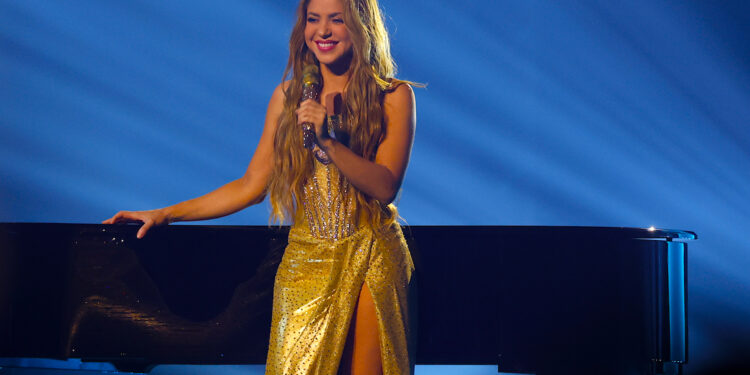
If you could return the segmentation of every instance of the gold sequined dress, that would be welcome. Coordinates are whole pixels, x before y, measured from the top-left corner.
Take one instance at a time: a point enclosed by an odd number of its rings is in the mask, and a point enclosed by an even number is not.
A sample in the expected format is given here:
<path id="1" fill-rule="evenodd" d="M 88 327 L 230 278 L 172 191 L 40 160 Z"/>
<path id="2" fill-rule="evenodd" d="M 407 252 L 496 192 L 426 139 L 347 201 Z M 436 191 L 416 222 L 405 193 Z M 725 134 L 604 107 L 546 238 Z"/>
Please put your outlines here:
<path id="1" fill-rule="evenodd" d="M 336 375 L 347 337 L 349 327 L 363 282 L 367 284 L 374 302 L 378 320 L 383 375 L 413 374 L 414 347 L 409 322 L 409 292 L 414 266 L 400 227 L 394 219 L 382 224 L 376 231 L 353 214 L 354 203 L 352 198 L 347 199 L 346 191 L 354 188 L 340 174 L 333 164 L 324 165 L 316 161 L 314 175 L 306 185 L 303 201 L 289 234 L 289 242 L 277 272 L 275 282 L 271 334 L 266 367 L 266 375 Z"/>

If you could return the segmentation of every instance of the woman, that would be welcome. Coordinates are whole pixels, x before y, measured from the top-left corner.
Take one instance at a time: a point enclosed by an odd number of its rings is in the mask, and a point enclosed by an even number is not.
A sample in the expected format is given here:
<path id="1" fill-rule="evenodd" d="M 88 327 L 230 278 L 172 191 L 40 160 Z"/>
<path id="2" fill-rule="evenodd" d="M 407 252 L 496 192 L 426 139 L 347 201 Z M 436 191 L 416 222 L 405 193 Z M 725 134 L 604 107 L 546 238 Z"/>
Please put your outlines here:
<path id="1" fill-rule="evenodd" d="M 303 0 L 298 7 L 298 18 L 290 37 L 290 56 L 285 75 L 292 78 L 278 86 L 272 95 L 260 141 L 244 176 L 200 197 L 168 207 L 150 211 L 120 212 L 103 223 L 137 221 L 144 222 L 136 236 L 141 239 L 151 227 L 177 221 L 202 220 L 227 215 L 262 201 L 267 193 L 270 197 L 272 218 L 280 223 L 293 221 L 288 244 L 276 275 L 271 335 L 266 370 L 266 374 L 412 374 L 414 352 L 410 336 L 408 292 L 414 267 L 398 223 L 395 207 L 391 204 L 400 188 L 410 155 L 416 121 L 413 92 L 407 82 L 396 80 L 387 35 L 376 0 Z M 326 116 L 328 108 L 314 100 L 302 100 L 302 68 L 309 63 L 319 67 L 321 86 L 320 98 L 332 97 L 334 93 L 343 93 L 342 122 Z M 314 125 L 314 150 L 305 149 L 302 127 Z"/>

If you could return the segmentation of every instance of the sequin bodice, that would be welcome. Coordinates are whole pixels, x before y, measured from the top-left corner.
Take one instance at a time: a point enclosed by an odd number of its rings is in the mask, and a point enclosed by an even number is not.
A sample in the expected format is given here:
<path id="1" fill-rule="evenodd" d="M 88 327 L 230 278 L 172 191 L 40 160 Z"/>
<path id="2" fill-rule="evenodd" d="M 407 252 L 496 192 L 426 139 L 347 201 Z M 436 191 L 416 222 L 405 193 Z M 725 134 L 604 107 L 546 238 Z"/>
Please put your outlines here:
<path id="1" fill-rule="evenodd" d="M 298 219 L 302 219 L 309 229 L 311 236 L 322 239 L 335 240 L 347 237 L 355 232 L 357 228 L 357 221 L 354 214 L 355 205 L 353 195 L 348 193 L 352 188 L 347 180 L 339 173 L 338 168 L 331 164 L 326 165 L 314 160 L 314 173 L 305 185 L 301 207 L 303 216 L 298 215 Z"/>

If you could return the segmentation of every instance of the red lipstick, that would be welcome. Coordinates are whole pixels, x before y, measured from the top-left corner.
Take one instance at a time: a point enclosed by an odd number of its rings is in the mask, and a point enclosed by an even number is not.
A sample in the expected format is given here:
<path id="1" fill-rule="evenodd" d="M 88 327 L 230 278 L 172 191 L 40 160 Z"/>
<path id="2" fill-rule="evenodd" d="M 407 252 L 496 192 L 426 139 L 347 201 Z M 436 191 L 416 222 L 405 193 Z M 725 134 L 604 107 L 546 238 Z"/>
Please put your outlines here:
<path id="1" fill-rule="evenodd" d="M 319 51 L 323 52 L 327 52 L 335 48 L 335 47 L 338 42 L 329 40 L 319 40 L 314 42 L 316 44 Z"/>

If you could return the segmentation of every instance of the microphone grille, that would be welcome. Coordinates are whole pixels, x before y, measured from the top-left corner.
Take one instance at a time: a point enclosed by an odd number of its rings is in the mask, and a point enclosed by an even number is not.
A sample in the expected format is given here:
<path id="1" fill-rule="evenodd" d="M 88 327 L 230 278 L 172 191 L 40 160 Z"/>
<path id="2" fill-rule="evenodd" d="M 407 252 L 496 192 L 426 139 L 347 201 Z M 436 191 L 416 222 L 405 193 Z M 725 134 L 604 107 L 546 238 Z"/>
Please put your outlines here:
<path id="1" fill-rule="evenodd" d="M 302 81 L 304 85 L 319 85 L 320 81 L 319 74 L 319 69 L 317 65 L 313 64 L 308 64 L 303 67 L 302 76 Z"/>

